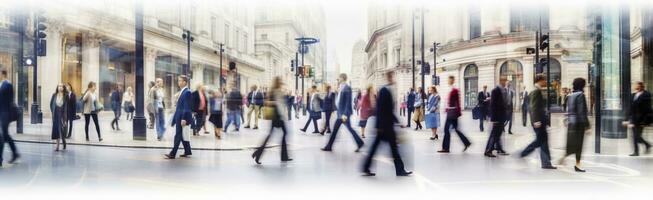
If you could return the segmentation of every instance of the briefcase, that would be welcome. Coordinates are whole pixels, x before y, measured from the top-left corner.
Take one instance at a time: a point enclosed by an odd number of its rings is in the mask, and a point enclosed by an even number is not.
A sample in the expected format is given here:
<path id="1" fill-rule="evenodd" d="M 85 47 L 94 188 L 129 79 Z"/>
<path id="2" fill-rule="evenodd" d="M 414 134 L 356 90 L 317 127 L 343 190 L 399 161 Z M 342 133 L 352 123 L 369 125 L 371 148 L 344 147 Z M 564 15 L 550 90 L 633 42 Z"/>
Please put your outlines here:
<path id="1" fill-rule="evenodd" d="M 473 108 L 472 111 L 472 116 L 474 120 L 477 120 L 481 118 L 481 108 L 478 106 L 477 106 Z"/>

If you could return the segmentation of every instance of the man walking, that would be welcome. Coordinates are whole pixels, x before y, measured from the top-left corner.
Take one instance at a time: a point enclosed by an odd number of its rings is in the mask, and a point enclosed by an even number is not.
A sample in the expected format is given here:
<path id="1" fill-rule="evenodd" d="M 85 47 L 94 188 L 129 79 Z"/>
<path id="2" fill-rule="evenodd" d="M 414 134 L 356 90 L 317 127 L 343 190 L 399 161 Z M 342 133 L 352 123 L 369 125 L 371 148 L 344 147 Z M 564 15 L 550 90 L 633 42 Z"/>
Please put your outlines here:
<path id="1" fill-rule="evenodd" d="M 537 138 L 520 153 L 522 158 L 527 156 L 535 150 L 535 148 L 540 148 L 540 152 L 541 166 L 544 169 L 557 169 L 550 163 L 550 155 L 548 143 L 548 134 L 546 128 L 548 123 L 547 119 L 546 106 L 546 102 L 545 98 L 543 94 L 543 90 L 546 92 L 547 83 L 546 76 L 542 74 L 538 74 L 535 78 L 535 89 L 529 93 L 530 103 L 530 108 L 531 122 Z"/>
<path id="2" fill-rule="evenodd" d="M 247 97 L 248 106 L 247 119 L 247 123 L 244 128 L 250 128 L 251 120 L 251 116 L 253 112 L 254 114 L 254 122 L 253 129 L 258 129 L 258 121 L 260 114 L 261 108 L 263 104 L 264 98 L 263 93 L 259 90 L 258 89 L 256 85 L 255 85 L 253 86 L 252 86 L 251 90 Z"/>
<path id="3" fill-rule="evenodd" d="M 488 105 L 490 102 L 490 95 L 487 91 L 487 85 L 483 85 L 483 91 L 479 92 L 478 95 L 478 106 L 480 110 L 481 115 L 479 121 L 480 131 L 483 132 L 484 130 L 484 121 L 489 114 L 488 111 Z"/>
<path id="4" fill-rule="evenodd" d="M 641 143 L 645 145 L 645 153 L 650 153 L 651 146 L 642 136 L 643 130 L 645 126 L 651 123 L 653 110 L 651 110 L 651 94 L 645 90 L 644 82 L 637 82 L 634 86 L 635 91 L 632 95 L 631 103 L 631 107 L 626 117 L 626 121 L 624 121 L 624 125 L 633 129 L 633 145 L 634 152 L 629 156 L 639 156 L 639 144 Z"/>
<path id="5" fill-rule="evenodd" d="M 181 142 L 184 149 L 184 153 L 179 157 L 188 157 L 192 155 L 190 143 L 187 137 L 185 140 L 183 137 L 183 132 L 186 126 L 189 126 L 193 121 L 192 113 L 191 109 L 192 99 L 190 90 L 188 87 L 188 79 L 186 75 L 181 75 L 178 79 L 178 85 L 181 89 L 179 97 L 177 101 L 176 110 L 174 114 L 171 126 L 174 126 L 176 130 L 174 138 L 174 142 L 173 147 L 170 153 L 164 155 L 166 159 L 175 159 L 177 151 Z"/>
<path id="6" fill-rule="evenodd" d="M 514 99 L 515 93 L 511 88 L 510 82 L 507 82 L 507 83 L 505 87 L 507 91 L 507 99 L 508 107 L 506 108 L 508 112 L 507 115 L 506 122 L 508 126 L 508 132 L 509 134 L 513 134 L 511 130 L 512 130 L 512 126 L 514 109 Z"/>
<path id="7" fill-rule="evenodd" d="M 243 99 L 242 95 L 235 86 L 232 86 L 231 92 L 229 92 L 226 99 L 227 117 L 223 131 L 225 133 L 227 132 L 228 128 L 231 123 L 234 123 L 236 128 L 235 129 L 236 132 L 239 131 L 240 125 L 240 121 L 242 117 L 241 115 L 242 105 L 243 107 L 242 99 Z"/>
<path id="8" fill-rule="evenodd" d="M 386 73 L 387 85 L 380 89 L 377 102 L 377 119 L 376 124 L 377 132 L 377 136 L 374 141 L 366 158 L 363 167 L 363 175 L 368 176 L 375 176 L 375 173 L 371 172 L 370 168 L 372 164 L 374 156 L 378 147 L 381 142 L 386 142 L 389 144 L 394 162 L 396 176 L 407 176 L 413 173 L 405 170 L 403 161 L 402 161 L 397 142 L 397 135 L 393 126 L 399 122 L 395 114 L 395 105 L 392 91 L 394 86 L 394 72 L 391 71 Z"/>
<path id="9" fill-rule="evenodd" d="M 509 111 L 508 107 L 509 105 L 507 97 L 508 97 L 508 88 L 506 87 L 507 77 L 501 77 L 499 81 L 500 84 L 493 89 L 491 93 L 491 101 L 490 106 L 491 112 L 491 121 L 492 127 L 490 135 L 488 142 L 486 146 L 484 155 L 487 157 L 497 157 L 492 153 L 495 149 L 499 155 L 508 155 L 503 149 L 501 142 L 501 136 L 503 131 L 505 127 L 505 123 L 508 119 Z"/>
<path id="10" fill-rule="evenodd" d="M 407 96 L 406 105 L 407 103 L 407 127 L 410 128 L 412 112 L 414 112 L 415 107 L 414 106 L 416 95 L 413 88 L 411 87 Z"/>
<path id="11" fill-rule="evenodd" d="M 347 82 L 347 75 L 344 73 L 340 74 L 338 81 L 340 85 L 339 93 L 336 98 L 337 106 L 337 114 L 340 118 L 335 122 L 334 129 L 332 133 L 326 146 L 321 150 L 326 151 L 332 151 L 332 147 L 339 129 L 343 124 L 345 125 L 354 138 L 355 142 L 357 143 L 357 147 L 356 152 L 360 150 L 364 144 L 362 140 L 351 126 L 350 121 L 350 117 L 352 113 L 352 91 L 350 86 L 346 84 Z"/>
<path id="12" fill-rule="evenodd" d="M 522 119 L 523 126 L 526 127 L 527 123 L 527 116 L 529 104 L 529 96 L 528 92 L 525 87 L 522 87 L 522 91 L 523 91 L 520 96 L 521 101 Z"/>
<path id="13" fill-rule="evenodd" d="M 451 89 L 448 99 L 448 103 L 446 109 L 447 116 L 444 128 L 445 133 L 442 145 L 442 150 L 438 151 L 440 153 L 450 153 L 450 129 L 453 128 L 456 132 L 465 146 L 463 152 L 467 150 L 471 144 L 471 143 L 464 134 L 459 130 L 458 125 L 458 119 L 462 114 L 460 104 L 460 94 L 458 89 L 454 86 L 455 80 L 455 76 L 448 76 L 448 83 Z"/>
<path id="14" fill-rule="evenodd" d="M 0 167 L 2 167 L 4 147 L 4 143 L 8 143 L 12 152 L 12 157 L 9 163 L 11 164 L 15 162 L 20 156 L 17 151 L 14 141 L 9 134 L 9 124 L 17 119 L 12 119 L 12 112 L 16 112 L 10 109 L 16 109 L 14 106 L 14 90 L 12 84 L 7 80 L 8 76 L 8 73 L 6 69 L 0 66 Z"/>

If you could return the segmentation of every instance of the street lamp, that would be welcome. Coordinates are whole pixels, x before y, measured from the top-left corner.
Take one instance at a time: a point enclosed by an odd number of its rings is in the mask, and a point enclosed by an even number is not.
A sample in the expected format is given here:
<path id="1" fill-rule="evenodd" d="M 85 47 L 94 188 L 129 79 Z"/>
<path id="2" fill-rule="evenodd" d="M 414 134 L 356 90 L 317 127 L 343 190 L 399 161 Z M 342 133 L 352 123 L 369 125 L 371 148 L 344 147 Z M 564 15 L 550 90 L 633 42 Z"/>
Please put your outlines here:
<path id="1" fill-rule="evenodd" d="M 219 62 L 219 76 L 218 78 L 219 82 L 219 86 L 220 90 L 224 90 L 222 82 L 222 77 L 223 59 L 224 45 L 223 43 L 219 43 L 218 45 L 219 49 L 213 53 L 219 54 L 220 59 Z"/>
<path id="2" fill-rule="evenodd" d="M 143 8 L 142 1 L 136 1 L 134 6 L 135 34 L 135 81 L 135 115 L 133 119 L 133 140 L 146 140 L 147 134 L 146 123 L 146 119 L 144 115 L 145 84 L 144 83 L 144 44 L 143 13 Z"/>
<path id="3" fill-rule="evenodd" d="M 430 48 L 430 52 L 433 52 L 433 70 L 432 81 L 434 85 L 439 85 L 439 79 L 437 76 L 437 49 L 440 44 L 441 43 L 433 42 L 433 46 Z"/>
<path id="4" fill-rule="evenodd" d="M 39 89 L 38 82 L 38 63 L 37 61 L 39 56 L 46 56 L 46 41 L 45 39 L 47 35 L 44 31 L 48 28 L 44 23 L 47 19 L 43 15 L 45 11 L 39 10 L 34 12 L 34 27 L 33 56 L 34 60 L 33 65 L 33 101 L 31 109 L 31 124 L 38 124 L 42 123 L 42 112 L 38 100 Z"/>
<path id="5" fill-rule="evenodd" d="M 191 77 L 189 73 L 190 73 L 191 59 L 191 42 L 195 41 L 194 40 L 194 38 L 192 35 L 190 30 L 184 30 L 184 33 L 182 34 L 182 38 L 186 41 L 187 45 L 187 63 L 182 70 L 184 75 L 186 75 L 189 77 Z"/>

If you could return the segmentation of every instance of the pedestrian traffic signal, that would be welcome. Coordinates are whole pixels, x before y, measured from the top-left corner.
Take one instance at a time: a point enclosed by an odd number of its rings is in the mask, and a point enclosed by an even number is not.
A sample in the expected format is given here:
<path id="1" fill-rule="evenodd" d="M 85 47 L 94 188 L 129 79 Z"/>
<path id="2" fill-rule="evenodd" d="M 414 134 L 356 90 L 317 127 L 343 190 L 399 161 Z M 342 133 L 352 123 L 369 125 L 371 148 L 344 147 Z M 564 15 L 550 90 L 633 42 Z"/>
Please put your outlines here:
<path id="1" fill-rule="evenodd" d="M 310 67 L 309 70 L 309 77 L 315 77 L 315 72 L 314 68 Z"/>
<path id="2" fill-rule="evenodd" d="M 291 60 L 290 71 L 293 72 L 294 70 L 294 60 Z"/>
<path id="3" fill-rule="evenodd" d="M 46 39 L 47 35 L 45 32 L 46 28 L 47 30 L 47 26 L 45 23 L 47 19 L 39 13 L 35 17 L 35 38 L 36 46 L 35 44 L 36 49 L 35 49 L 37 56 L 46 56 L 46 45 L 47 47 Z"/>
<path id="4" fill-rule="evenodd" d="M 540 48 L 539 46 L 540 50 L 542 50 L 547 49 L 549 46 L 549 35 L 547 34 L 543 34 L 540 39 Z"/>
<path id="5" fill-rule="evenodd" d="M 298 67 L 298 74 L 303 77 L 304 75 L 304 70 L 305 70 L 303 66 L 299 66 L 301 67 Z"/>

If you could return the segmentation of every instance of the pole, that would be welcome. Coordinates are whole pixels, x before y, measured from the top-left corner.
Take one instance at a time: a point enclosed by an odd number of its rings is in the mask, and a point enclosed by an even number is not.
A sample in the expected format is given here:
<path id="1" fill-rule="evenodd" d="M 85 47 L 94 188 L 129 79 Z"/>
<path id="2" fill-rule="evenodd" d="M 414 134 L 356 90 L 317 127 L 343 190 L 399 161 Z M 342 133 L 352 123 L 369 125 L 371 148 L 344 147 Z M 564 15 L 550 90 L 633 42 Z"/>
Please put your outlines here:
<path id="1" fill-rule="evenodd" d="M 42 112 L 40 106 L 38 102 L 38 63 L 38 46 L 39 42 L 38 31 L 39 18 L 38 14 L 35 10 L 33 14 L 34 20 L 33 18 L 34 24 L 34 30 L 33 37 L 34 35 L 33 48 L 33 89 L 33 96 L 31 110 L 31 124 L 37 124 L 42 123 Z M 21 60 L 22 63 L 22 57 Z"/>
<path id="2" fill-rule="evenodd" d="M 412 13 L 411 12 L 412 24 L 412 58 L 411 56 L 412 64 L 412 88 L 415 89 L 415 64 L 416 66 L 415 57 L 415 20 L 414 9 Z"/>
<path id="3" fill-rule="evenodd" d="M 17 56 L 20 58 L 20 64 L 13 66 L 17 66 L 16 73 L 18 74 L 16 82 L 17 82 L 17 103 L 18 111 L 19 116 L 16 122 L 16 131 L 19 135 L 23 133 L 23 110 L 25 101 L 24 90 L 26 83 L 25 84 L 26 77 L 25 79 L 23 68 L 24 70 L 24 65 L 23 61 L 24 55 L 24 43 L 26 20 L 26 15 L 22 11 L 23 9 L 19 9 L 21 11 L 18 15 L 17 23 L 17 27 L 19 35 L 19 39 Z"/>
<path id="4" fill-rule="evenodd" d="M 425 22 L 424 15 L 424 10 L 425 9 L 421 8 L 421 20 L 420 18 L 421 24 L 421 69 L 421 86 L 423 90 L 427 90 L 425 88 L 425 75 L 426 71 L 424 71 L 425 69 L 425 51 L 424 53 L 425 47 L 425 42 L 424 37 L 425 33 L 424 24 L 425 26 L 424 20 Z M 426 106 L 422 106 L 423 109 Z"/>
<path id="5" fill-rule="evenodd" d="M 186 68 L 184 72 L 184 75 L 189 76 L 190 72 L 191 64 L 191 34 L 190 30 L 186 30 L 186 35 L 187 35 L 186 39 L 187 45 L 187 64 Z"/>
<path id="6" fill-rule="evenodd" d="M 436 69 L 437 65 L 437 43 L 435 42 L 433 42 L 433 55 L 434 53 L 433 58 L 433 78 L 437 80 L 437 73 L 436 75 L 437 71 Z M 439 85 L 439 80 L 438 82 L 435 83 Z"/>
<path id="7" fill-rule="evenodd" d="M 551 48 L 550 44 L 547 48 L 546 59 L 546 63 L 547 69 L 546 73 L 547 79 L 547 102 L 548 120 L 550 126 L 551 115 L 551 111 L 550 109 L 551 103 L 550 97 L 551 99 L 551 85 L 550 66 L 550 46 Z M 549 40 L 548 43 L 551 44 L 551 37 L 550 32 L 547 32 L 548 39 L 546 40 Z"/>
<path id="8" fill-rule="evenodd" d="M 219 47 L 220 58 L 219 65 L 220 65 L 219 70 L 220 71 L 219 76 L 219 82 L 220 90 L 224 90 L 224 87 L 222 81 L 223 59 L 223 50 L 224 52 L 223 45 L 225 44 L 221 43 L 220 42 Z"/>
<path id="9" fill-rule="evenodd" d="M 301 66 L 304 67 L 304 43 L 302 43 L 304 42 L 300 43 L 301 47 L 302 47 L 300 51 L 301 55 Z M 302 73 L 301 91 L 302 97 L 304 94 L 304 80 L 305 78 L 303 74 Z M 306 114 L 306 106 L 303 106 L 303 116 L 307 115 Z M 305 104 L 309 102 L 304 102 Z M 304 70 L 306 70 L 305 67 Z"/>
<path id="10" fill-rule="evenodd" d="M 296 52 L 295 55 L 295 92 L 296 94 L 299 89 L 299 83 L 298 85 L 299 80 L 297 79 L 299 79 L 298 64 L 298 52 Z"/>
<path id="11" fill-rule="evenodd" d="M 133 140 L 146 140 L 146 119 L 144 115 L 144 91 L 145 93 L 144 84 L 144 59 L 143 26 L 143 8 L 142 1 L 136 1 L 135 10 L 135 79 L 135 100 L 136 106 L 135 115 L 133 119 Z"/>

